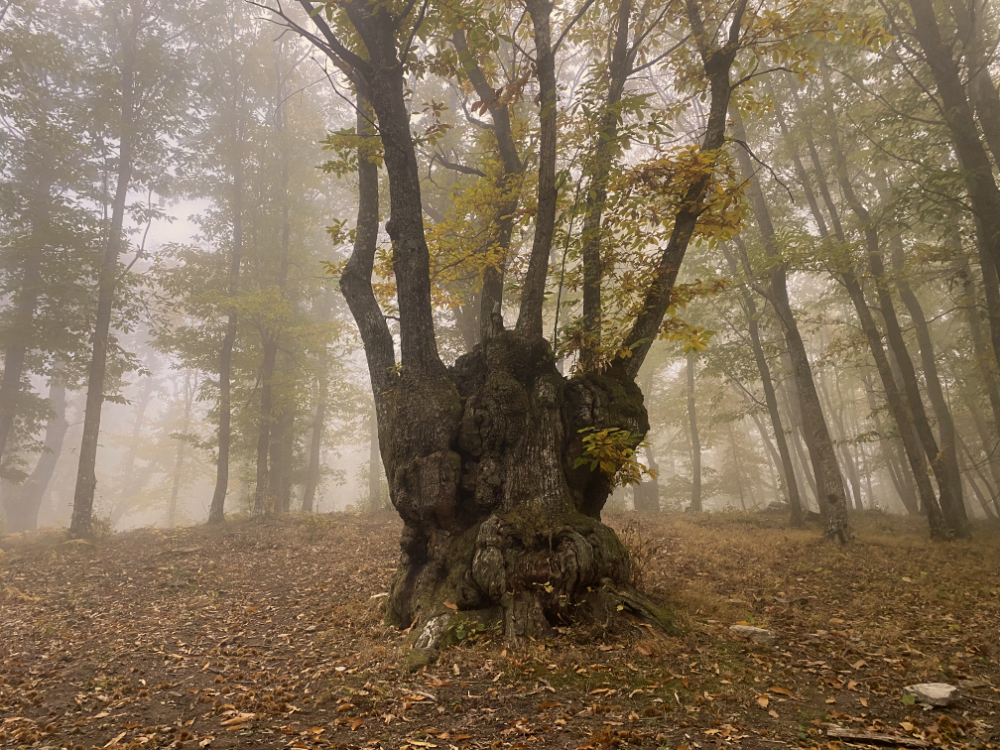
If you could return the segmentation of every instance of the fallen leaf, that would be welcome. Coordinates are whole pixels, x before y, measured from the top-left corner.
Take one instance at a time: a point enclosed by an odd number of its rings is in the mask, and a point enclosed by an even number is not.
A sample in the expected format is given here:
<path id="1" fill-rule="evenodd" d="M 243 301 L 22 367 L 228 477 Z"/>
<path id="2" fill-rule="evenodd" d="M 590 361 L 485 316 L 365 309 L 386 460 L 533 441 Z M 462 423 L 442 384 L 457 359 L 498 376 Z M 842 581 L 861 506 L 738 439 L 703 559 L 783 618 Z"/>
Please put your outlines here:
<path id="1" fill-rule="evenodd" d="M 222 722 L 220 725 L 228 727 L 240 725 L 256 718 L 256 713 L 240 713 L 235 716 Z"/>
<path id="2" fill-rule="evenodd" d="M 789 689 L 782 687 L 773 686 L 768 688 L 769 692 L 778 694 L 783 695 L 788 697 L 792 697 L 793 693 Z"/>
<path id="3" fill-rule="evenodd" d="M 446 600 L 443 603 L 444 606 L 454 611 L 458 611 L 458 606 L 454 603 L 450 601 Z"/>
<path id="4" fill-rule="evenodd" d="M 767 709 L 769 705 L 769 696 L 765 694 L 757 696 L 757 702 L 762 708 Z"/>
<path id="5" fill-rule="evenodd" d="M 653 652 L 650 648 L 641 644 L 636 647 L 636 649 L 639 653 L 645 656 L 651 656 Z"/>
<path id="6" fill-rule="evenodd" d="M 126 733 L 127 732 L 123 732 L 111 740 L 105 745 L 102 747 L 109 748 L 113 746 L 117 745 L 120 740 L 125 737 Z"/>

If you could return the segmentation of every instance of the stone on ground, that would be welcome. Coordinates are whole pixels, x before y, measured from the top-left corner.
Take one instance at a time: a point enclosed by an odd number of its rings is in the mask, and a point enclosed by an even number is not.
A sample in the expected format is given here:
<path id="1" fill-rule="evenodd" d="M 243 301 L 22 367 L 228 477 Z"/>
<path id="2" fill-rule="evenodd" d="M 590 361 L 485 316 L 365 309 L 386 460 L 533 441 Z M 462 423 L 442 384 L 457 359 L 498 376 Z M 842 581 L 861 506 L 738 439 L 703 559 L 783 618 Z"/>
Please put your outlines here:
<path id="1" fill-rule="evenodd" d="M 913 695 L 919 703 L 942 707 L 948 706 L 958 699 L 960 692 L 958 687 L 945 683 L 921 683 L 903 687 L 904 694 Z"/>

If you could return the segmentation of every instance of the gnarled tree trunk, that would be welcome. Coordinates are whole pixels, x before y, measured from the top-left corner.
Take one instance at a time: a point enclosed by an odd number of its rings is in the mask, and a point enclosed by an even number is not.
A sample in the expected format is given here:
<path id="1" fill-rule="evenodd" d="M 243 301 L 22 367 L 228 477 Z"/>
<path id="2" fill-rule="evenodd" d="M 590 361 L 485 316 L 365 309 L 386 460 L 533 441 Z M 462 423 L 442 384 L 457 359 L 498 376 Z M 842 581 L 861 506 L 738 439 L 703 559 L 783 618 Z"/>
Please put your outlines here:
<path id="1" fill-rule="evenodd" d="M 502 330 L 484 347 L 460 358 L 444 379 L 410 378 L 404 373 L 391 393 L 395 405 L 388 450 L 383 447 L 393 501 L 405 524 L 401 545 L 403 554 L 389 598 L 389 622 L 403 626 L 451 615 L 447 603 L 502 620 L 507 637 L 535 636 L 560 619 L 578 618 L 585 614 L 603 620 L 621 604 L 650 619 L 664 619 L 628 587 L 630 558 L 614 532 L 600 522 L 600 514 L 613 486 L 608 475 L 575 462 L 585 452 L 581 430 L 613 427 L 644 435 L 649 425 L 641 393 L 634 381 L 615 372 L 566 379 L 557 369 L 546 341 Z M 436 450 L 428 454 L 426 429 L 413 429 L 408 405 L 417 397 L 426 406 L 435 403 Z"/>

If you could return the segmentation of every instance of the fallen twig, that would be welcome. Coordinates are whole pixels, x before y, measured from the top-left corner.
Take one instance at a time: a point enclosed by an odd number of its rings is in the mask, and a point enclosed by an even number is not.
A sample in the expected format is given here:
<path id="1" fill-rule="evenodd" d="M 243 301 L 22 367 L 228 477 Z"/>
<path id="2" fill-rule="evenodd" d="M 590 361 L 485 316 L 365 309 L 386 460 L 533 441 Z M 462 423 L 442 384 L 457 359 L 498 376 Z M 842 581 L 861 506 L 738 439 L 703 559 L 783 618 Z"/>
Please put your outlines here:
<path id="1" fill-rule="evenodd" d="M 916 748 L 927 748 L 931 746 L 930 742 L 916 738 L 862 731 L 857 731 L 844 728 L 832 728 L 827 730 L 828 736 L 844 740 L 884 744 L 891 744 Z"/>

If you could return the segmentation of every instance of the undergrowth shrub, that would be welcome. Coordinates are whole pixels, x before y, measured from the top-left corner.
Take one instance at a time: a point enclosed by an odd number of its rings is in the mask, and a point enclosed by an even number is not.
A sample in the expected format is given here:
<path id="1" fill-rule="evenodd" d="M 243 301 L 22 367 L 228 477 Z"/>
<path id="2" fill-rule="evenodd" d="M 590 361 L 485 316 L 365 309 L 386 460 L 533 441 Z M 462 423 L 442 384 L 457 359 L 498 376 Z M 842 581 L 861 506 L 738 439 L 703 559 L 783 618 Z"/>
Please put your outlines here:
<path id="1" fill-rule="evenodd" d="M 629 583 L 636 589 L 641 591 L 645 590 L 648 575 L 652 567 L 653 562 L 661 546 L 644 531 L 640 523 L 634 520 L 627 520 L 618 531 L 618 535 L 629 554 L 630 560 L 630 574 Z"/>

